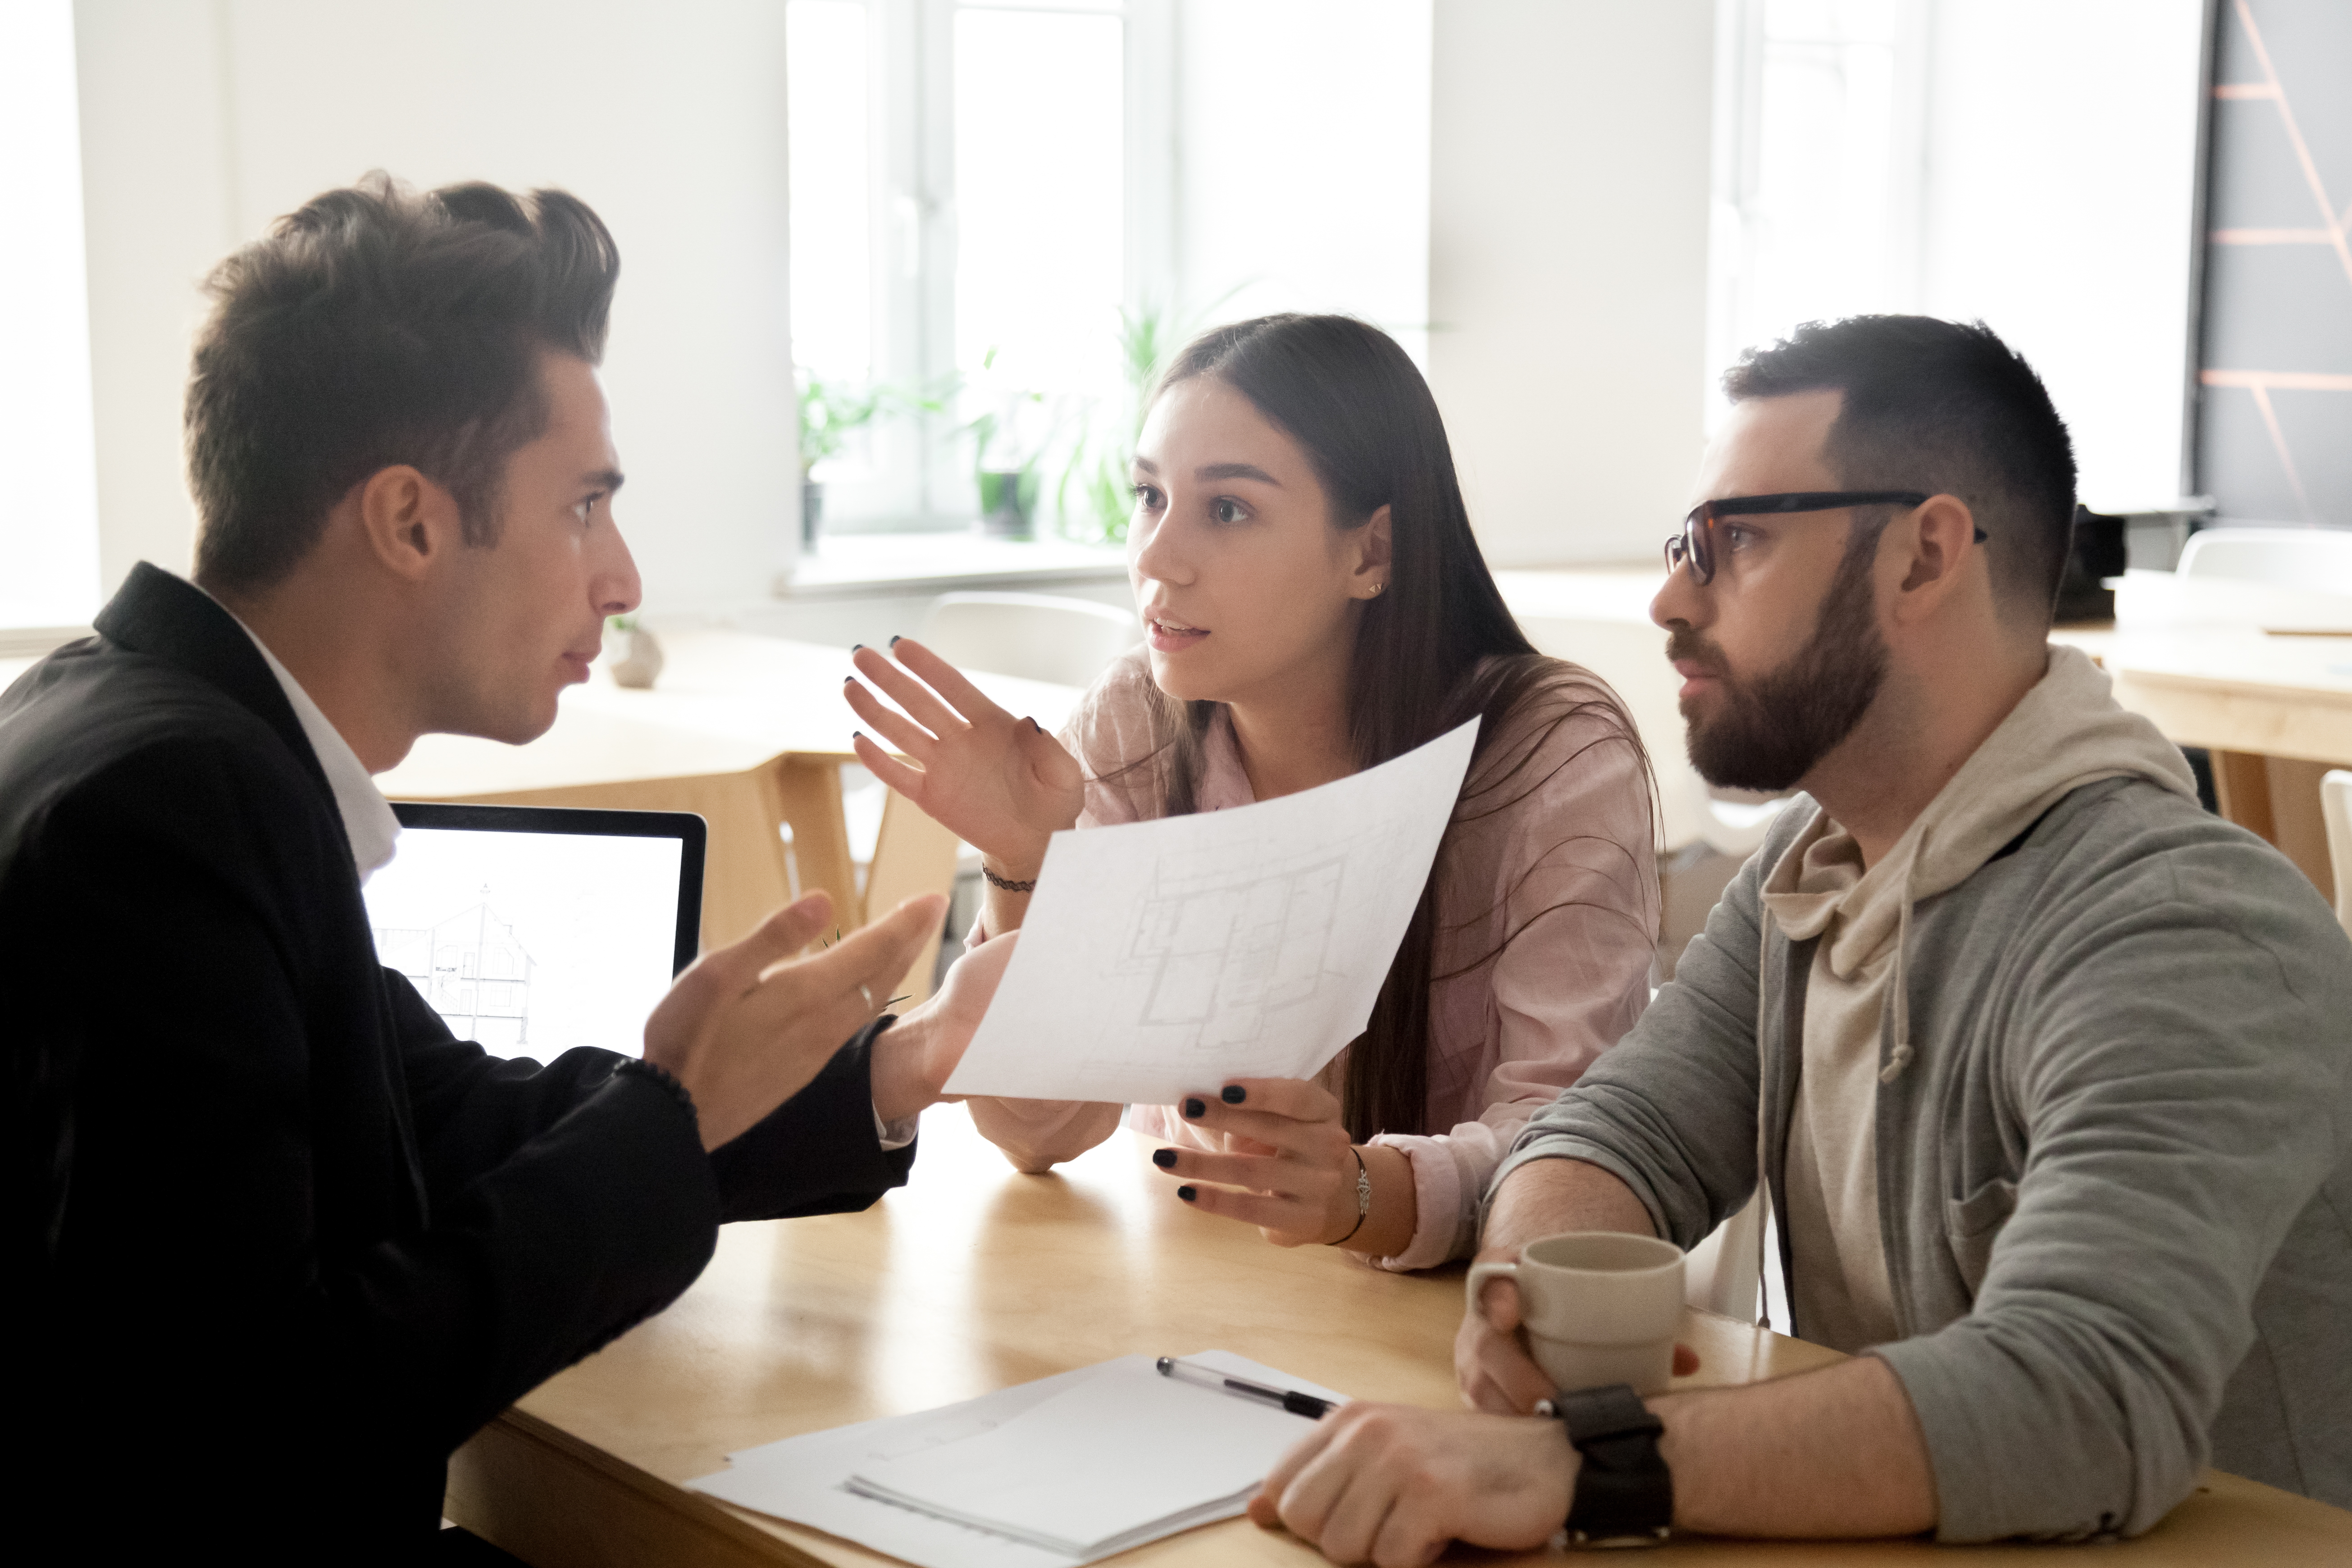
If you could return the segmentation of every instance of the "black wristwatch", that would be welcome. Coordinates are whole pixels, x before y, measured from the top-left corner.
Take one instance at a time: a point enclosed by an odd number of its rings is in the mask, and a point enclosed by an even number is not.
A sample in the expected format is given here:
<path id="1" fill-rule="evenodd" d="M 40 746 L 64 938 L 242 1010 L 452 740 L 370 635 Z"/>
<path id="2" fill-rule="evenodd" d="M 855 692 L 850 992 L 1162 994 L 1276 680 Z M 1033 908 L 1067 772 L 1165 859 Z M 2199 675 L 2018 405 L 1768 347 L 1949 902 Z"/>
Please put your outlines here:
<path id="1" fill-rule="evenodd" d="M 1565 1530 L 1570 1545 L 1587 1547 L 1648 1546 L 1666 1541 L 1670 1533 L 1674 1500 L 1671 1475 L 1657 1445 L 1664 1426 L 1629 1385 L 1618 1384 L 1563 1394 L 1537 1405 L 1536 1414 L 1557 1415 L 1582 1459 Z"/>

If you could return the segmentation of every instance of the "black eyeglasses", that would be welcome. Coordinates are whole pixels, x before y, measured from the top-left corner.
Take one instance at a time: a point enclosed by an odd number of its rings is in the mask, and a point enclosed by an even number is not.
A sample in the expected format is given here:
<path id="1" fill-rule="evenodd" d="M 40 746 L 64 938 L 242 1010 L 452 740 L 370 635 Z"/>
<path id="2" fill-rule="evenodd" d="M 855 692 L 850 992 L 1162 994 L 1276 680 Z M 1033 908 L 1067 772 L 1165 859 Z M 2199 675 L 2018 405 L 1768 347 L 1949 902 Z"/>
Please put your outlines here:
<path id="1" fill-rule="evenodd" d="M 1664 551 L 1670 573 L 1689 563 L 1695 581 L 1702 586 L 1711 582 L 1716 571 L 1715 532 L 1717 521 L 1730 517 L 1810 512 L 1877 504 L 1893 504 L 1914 509 L 1930 499 L 1929 493 L 1903 490 L 1797 492 L 1720 499 L 1702 502 L 1686 515 L 1681 531 L 1665 542 Z M 1973 531 L 1976 542 L 1986 542 L 1989 537 L 1980 527 Z"/>

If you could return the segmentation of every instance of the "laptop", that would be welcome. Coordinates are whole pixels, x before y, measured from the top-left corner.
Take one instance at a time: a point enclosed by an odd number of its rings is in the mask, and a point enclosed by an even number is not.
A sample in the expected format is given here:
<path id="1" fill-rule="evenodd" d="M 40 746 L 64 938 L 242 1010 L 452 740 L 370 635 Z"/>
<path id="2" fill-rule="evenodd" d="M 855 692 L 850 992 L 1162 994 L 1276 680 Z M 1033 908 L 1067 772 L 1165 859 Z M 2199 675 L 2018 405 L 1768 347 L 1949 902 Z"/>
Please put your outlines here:
<path id="1" fill-rule="evenodd" d="M 546 1059 L 582 1045 L 642 1057 L 644 1020 L 698 949 L 707 825 L 692 814 L 394 802 L 403 829 L 394 858 L 369 879 L 363 893 L 381 963 L 406 976 L 459 1038 L 476 1040 L 493 1055 Z"/>

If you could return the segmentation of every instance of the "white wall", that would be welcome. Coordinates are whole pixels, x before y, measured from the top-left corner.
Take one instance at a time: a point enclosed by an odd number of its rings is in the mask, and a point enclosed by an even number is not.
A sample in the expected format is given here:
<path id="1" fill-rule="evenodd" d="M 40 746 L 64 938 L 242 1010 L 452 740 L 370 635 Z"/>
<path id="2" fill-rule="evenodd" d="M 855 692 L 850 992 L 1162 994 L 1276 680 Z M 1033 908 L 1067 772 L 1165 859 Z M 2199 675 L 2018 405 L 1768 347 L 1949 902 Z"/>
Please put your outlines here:
<path id="1" fill-rule="evenodd" d="M 1935 5 L 1930 40 L 1922 309 L 1950 319 L 1982 318 L 2037 366 L 2075 436 L 2084 501 L 2109 512 L 2166 507 L 2180 493 L 2184 397 L 2189 368 L 2188 331 L 2201 35 L 2201 0 L 1972 0 Z"/>
<path id="2" fill-rule="evenodd" d="M 1712 0 L 1440 0 L 1434 9 L 1429 364 L 1483 548 L 1497 566 L 1649 559 L 1679 516 L 1702 442 L 1714 10 Z"/>
<path id="3" fill-rule="evenodd" d="M 1183 0 L 1176 14 L 1174 265 L 1180 311 L 1208 312 L 1203 324 L 1287 310 L 1351 312 L 1383 326 L 1419 356 L 1429 309 L 1431 0 Z"/>
<path id="4" fill-rule="evenodd" d="M 219 0 L 213 5 L 82 0 L 77 5 L 104 578 L 110 589 L 138 557 L 184 569 L 194 529 L 181 472 L 178 424 L 190 330 L 203 314 L 194 285 L 213 262 L 312 195 L 380 166 L 423 186 L 479 177 L 513 187 L 562 185 L 594 205 L 614 232 L 625 261 L 604 374 L 629 487 L 618 509 L 656 609 L 717 606 L 761 597 L 796 533 L 797 490 L 786 287 L 787 226 L 782 6 L 756 0 L 701 0 L 656 7 L 614 0 L 403 0 L 324 5 L 307 0 Z"/>

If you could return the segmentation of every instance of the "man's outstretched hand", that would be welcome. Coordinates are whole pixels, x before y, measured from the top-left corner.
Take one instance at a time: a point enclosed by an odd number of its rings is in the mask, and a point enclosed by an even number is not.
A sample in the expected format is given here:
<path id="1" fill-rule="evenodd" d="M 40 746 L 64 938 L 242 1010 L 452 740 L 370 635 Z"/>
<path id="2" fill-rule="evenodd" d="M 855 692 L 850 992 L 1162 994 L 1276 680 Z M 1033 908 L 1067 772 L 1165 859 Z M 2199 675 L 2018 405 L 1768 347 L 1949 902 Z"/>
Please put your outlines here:
<path id="1" fill-rule="evenodd" d="M 704 1148 L 713 1150 L 748 1131 L 810 1082 L 848 1038 L 877 1015 L 928 944 L 937 942 L 947 902 L 940 894 L 920 895 L 814 955 L 793 957 L 831 926 L 831 900 L 820 890 L 776 911 L 746 939 L 705 954 L 677 979 L 646 1023 L 646 1059 L 677 1076 L 693 1098 Z"/>

